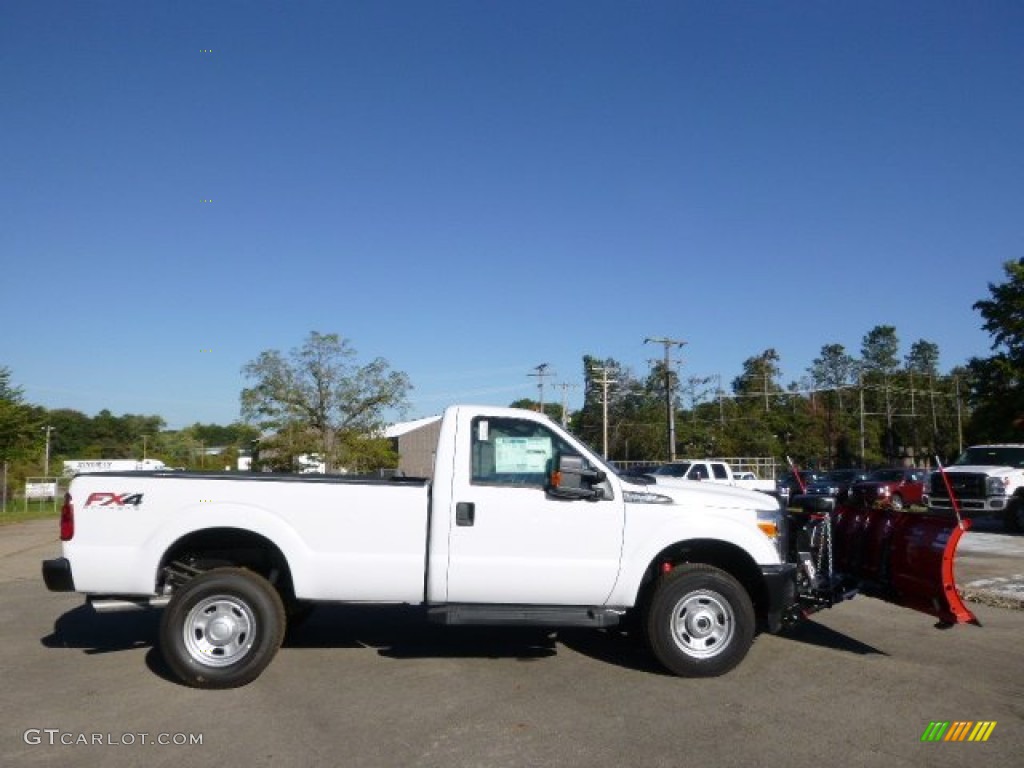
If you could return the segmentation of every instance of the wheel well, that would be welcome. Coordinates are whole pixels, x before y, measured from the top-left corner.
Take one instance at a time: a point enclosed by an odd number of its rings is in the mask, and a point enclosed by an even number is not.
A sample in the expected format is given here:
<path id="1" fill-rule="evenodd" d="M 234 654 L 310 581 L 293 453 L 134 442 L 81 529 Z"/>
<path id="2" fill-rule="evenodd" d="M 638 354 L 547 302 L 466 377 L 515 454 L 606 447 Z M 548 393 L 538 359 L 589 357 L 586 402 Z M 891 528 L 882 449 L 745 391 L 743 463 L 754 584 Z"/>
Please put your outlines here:
<path id="1" fill-rule="evenodd" d="M 287 561 L 280 549 L 268 539 L 250 531 L 232 528 L 210 528 L 190 533 L 175 542 L 165 553 L 160 563 L 157 574 L 157 593 L 163 593 L 181 583 L 179 566 L 185 566 L 186 571 L 193 574 L 216 567 L 228 565 L 245 568 L 264 577 L 278 590 L 285 601 L 294 600 L 294 589 Z"/>
<path id="2" fill-rule="evenodd" d="M 716 540 L 699 539 L 675 543 L 664 549 L 652 560 L 645 572 L 635 606 L 642 608 L 646 606 L 657 584 L 659 575 L 666 569 L 687 563 L 701 563 L 715 567 L 730 574 L 744 587 L 751 599 L 759 622 L 764 623 L 767 618 L 768 595 L 761 570 L 749 554 L 736 545 Z"/>

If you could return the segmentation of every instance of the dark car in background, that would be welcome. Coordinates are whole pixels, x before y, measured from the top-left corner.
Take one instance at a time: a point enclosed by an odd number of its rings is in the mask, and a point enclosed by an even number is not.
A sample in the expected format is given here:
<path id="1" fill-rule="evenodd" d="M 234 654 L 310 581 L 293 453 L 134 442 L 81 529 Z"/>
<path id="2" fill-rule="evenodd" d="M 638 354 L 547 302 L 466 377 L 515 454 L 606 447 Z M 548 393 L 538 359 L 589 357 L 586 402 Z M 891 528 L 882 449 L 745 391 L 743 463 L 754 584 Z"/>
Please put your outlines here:
<path id="1" fill-rule="evenodd" d="M 806 495 L 813 496 L 830 497 L 839 502 L 845 501 L 853 484 L 866 480 L 869 473 L 859 469 L 837 469 L 825 473 L 807 484 Z"/>
<path id="2" fill-rule="evenodd" d="M 778 494 L 783 500 L 787 500 L 804 493 L 804 489 L 811 483 L 821 478 L 823 475 L 819 472 L 811 470 L 800 470 L 799 474 L 803 484 L 797 481 L 795 473 L 791 472 L 787 472 L 779 476 L 776 481 L 776 487 Z"/>
<path id="3" fill-rule="evenodd" d="M 912 468 L 877 469 L 869 474 L 867 480 L 856 483 L 850 489 L 849 500 L 853 503 L 871 507 L 883 507 L 898 511 L 909 505 L 921 505 L 928 477 L 928 470 Z"/>

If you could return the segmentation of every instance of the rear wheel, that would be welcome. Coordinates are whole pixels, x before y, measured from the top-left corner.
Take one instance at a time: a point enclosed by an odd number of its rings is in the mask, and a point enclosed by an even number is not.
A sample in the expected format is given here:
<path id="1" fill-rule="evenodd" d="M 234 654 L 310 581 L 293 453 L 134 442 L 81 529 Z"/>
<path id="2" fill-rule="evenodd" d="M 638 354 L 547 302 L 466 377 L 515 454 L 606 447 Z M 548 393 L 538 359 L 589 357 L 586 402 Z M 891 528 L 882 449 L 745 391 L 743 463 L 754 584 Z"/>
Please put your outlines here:
<path id="1" fill-rule="evenodd" d="M 242 568 L 216 568 L 192 579 L 175 593 L 162 615 L 159 635 L 161 653 L 172 672 L 185 684 L 200 688 L 230 688 L 246 685 L 260 675 L 273 658 L 282 642 L 286 623 L 284 606 L 276 589 L 260 576 Z"/>
<path id="2" fill-rule="evenodd" d="M 746 655 L 753 641 L 755 626 L 755 615 L 750 596 L 737 580 L 722 570 L 704 564 L 685 564 L 663 577 L 654 594 L 647 616 L 647 634 L 652 651 L 659 661 L 674 674 L 687 677 L 708 677 L 722 675 L 735 667 Z"/>

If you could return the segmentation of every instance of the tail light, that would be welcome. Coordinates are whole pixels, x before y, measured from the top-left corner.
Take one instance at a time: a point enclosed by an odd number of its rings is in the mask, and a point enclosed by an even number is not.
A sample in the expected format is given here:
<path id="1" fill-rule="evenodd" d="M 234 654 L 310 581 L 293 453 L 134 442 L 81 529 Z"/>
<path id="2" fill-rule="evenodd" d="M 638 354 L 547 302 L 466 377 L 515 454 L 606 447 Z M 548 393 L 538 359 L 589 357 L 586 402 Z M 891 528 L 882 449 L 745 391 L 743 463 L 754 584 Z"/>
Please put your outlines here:
<path id="1" fill-rule="evenodd" d="M 61 509 L 60 524 L 60 537 L 61 541 L 68 541 L 72 539 L 74 535 L 74 510 L 72 500 L 70 493 L 65 493 L 64 502 Z"/>

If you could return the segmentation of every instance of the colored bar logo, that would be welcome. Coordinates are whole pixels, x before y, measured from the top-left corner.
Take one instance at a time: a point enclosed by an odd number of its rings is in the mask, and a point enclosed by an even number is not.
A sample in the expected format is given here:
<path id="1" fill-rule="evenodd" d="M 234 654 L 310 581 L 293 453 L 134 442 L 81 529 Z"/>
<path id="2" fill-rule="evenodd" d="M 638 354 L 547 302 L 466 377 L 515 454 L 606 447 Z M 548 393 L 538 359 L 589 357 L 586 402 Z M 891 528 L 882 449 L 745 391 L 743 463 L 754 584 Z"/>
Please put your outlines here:
<path id="1" fill-rule="evenodd" d="M 931 721 L 919 740 L 923 742 L 954 741 L 959 742 L 967 741 L 978 742 L 983 742 L 988 740 L 996 725 L 996 721 Z"/>

